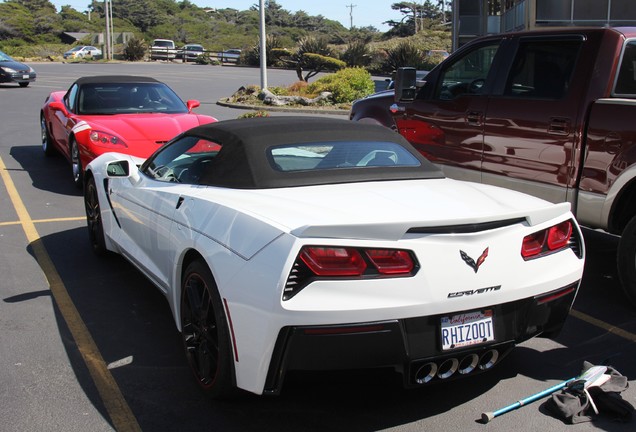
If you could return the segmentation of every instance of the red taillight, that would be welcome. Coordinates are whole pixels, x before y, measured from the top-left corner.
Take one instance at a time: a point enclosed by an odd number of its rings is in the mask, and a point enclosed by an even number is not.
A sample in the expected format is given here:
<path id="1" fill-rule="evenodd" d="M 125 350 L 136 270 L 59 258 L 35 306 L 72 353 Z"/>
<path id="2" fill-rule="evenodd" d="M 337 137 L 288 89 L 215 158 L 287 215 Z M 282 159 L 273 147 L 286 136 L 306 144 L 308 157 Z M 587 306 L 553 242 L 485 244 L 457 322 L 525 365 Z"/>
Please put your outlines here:
<path id="1" fill-rule="evenodd" d="M 550 253 L 564 248 L 568 246 L 572 233 L 573 228 L 571 221 L 566 221 L 559 224 L 538 232 L 529 235 L 524 237 L 522 245 L 521 254 L 524 259 L 534 258 L 543 254 Z"/>
<path id="2" fill-rule="evenodd" d="M 543 246 L 545 242 L 546 235 L 546 231 L 544 230 L 524 237 L 522 247 L 521 253 L 524 258 L 528 258 L 539 254 L 543 250 Z"/>
<path id="3" fill-rule="evenodd" d="M 408 274 L 413 270 L 414 264 L 411 256 L 408 252 L 403 250 L 381 249 L 366 249 L 366 254 L 377 269 L 380 274 L 391 275 Z"/>
<path id="4" fill-rule="evenodd" d="M 357 250 L 352 248 L 313 247 L 304 247 L 300 254 L 301 259 L 317 276 L 358 276 L 363 274 L 367 266 L 365 261 Z"/>
<path id="5" fill-rule="evenodd" d="M 572 225 L 570 221 L 566 221 L 552 227 L 548 230 L 547 243 L 548 249 L 552 250 L 556 250 L 566 246 L 570 239 L 572 232 Z"/>

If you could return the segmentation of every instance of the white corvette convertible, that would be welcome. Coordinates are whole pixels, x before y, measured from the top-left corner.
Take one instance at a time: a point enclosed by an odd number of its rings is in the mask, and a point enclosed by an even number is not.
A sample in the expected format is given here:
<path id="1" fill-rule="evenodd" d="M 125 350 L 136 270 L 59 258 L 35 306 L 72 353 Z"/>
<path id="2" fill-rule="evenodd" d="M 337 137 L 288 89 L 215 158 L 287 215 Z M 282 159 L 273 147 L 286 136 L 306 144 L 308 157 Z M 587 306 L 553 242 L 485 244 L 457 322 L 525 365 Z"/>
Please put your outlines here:
<path id="1" fill-rule="evenodd" d="M 115 252 L 127 258 L 165 294 L 182 335 L 187 359 L 200 386 L 214 397 L 228 396 L 238 388 L 259 394 L 279 394 L 287 371 L 368 368 L 392 368 L 402 375 L 405 388 L 471 375 L 495 366 L 516 344 L 535 336 L 552 336 L 560 330 L 576 296 L 583 271 L 584 249 L 581 232 L 566 204 L 556 205 L 513 191 L 448 179 L 399 135 L 386 128 L 333 119 L 297 117 L 274 117 L 225 121 L 190 129 L 161 148 L 142 164 L 131 156 L 107 152 L 86 167 L 85 200 L 90 240 L 96 253 Z"/>

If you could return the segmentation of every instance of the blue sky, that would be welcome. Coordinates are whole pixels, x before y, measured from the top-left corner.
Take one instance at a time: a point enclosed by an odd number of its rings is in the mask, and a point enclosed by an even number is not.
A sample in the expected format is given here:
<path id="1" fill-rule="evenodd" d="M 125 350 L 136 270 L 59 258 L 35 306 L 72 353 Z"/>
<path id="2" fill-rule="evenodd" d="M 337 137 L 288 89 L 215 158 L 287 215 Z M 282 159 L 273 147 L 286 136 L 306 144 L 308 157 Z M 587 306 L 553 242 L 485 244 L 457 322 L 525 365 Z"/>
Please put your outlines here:
<path id="1" fill-rule="evenodd" d="M 357 27 L 363 27 L 371 25 L 384 32 L 390 29 L 381 23 L 388 20 L 399 20 L 404 16 L 398 11 L 391 10 L 391 6 L 396 0 L 277 0 L 278 4 L 283 8 L 293 13 L 299 10 L 303 10 L 310 15 L 322 15 L 326 18 L 338 21 L 348 28 L 350 24 L 350 11 L 352 11 L 353 19 L 353 25 Z M 247 10 L 253 5 L 258 5 L 259 0 L 189 0 L 200 7 L 230 8 L 241 10 Z M 85 10 L 90 1 L 84 0 L 50 0 L 59 10 L 61 6 L 68 5 L 81 12 Z M 113 7 L 117 8 L 117 0 L 113 0 Z M 355 5 L 351 10 L 347 5 Z"/>

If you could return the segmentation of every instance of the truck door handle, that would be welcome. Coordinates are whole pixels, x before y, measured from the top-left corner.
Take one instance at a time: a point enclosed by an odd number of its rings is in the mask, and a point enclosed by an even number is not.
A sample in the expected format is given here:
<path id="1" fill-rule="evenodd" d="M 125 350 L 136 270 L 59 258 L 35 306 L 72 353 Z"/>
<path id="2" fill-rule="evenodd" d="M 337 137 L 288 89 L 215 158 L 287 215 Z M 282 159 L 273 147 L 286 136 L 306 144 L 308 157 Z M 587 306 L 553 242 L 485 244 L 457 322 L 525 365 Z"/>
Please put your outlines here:
<path id="1" fill-rule="evenodd" d="M 483 114 L 482 112 L 474 111 L 468 111 L 466 114 L 466 121 L 469 125 L 480 126 L 483 124 Z"/>
<path id="2" fill-rule="evenodd" d="M 550 121 L 548 128 L 548 133 L 552 134 L 563 135 L 569 135 L 570 131 L 570 122 L 568 118 L 564 118 L 552 117 Z"/>

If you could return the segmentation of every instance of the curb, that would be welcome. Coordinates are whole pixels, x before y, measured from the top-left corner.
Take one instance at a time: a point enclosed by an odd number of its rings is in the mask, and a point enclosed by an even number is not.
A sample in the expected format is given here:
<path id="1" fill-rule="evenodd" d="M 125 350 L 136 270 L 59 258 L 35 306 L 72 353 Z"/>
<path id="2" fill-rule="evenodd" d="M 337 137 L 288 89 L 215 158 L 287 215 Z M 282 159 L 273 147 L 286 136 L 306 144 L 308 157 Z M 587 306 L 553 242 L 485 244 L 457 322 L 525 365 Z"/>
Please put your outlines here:
<path id="1" fill-rule="evenodd" d="M 221 99 L 216 102 L 217 105 L 225 107 L 238 109 L 262 111 L 285 112 L 297 112 L 312 114 L 345 115 L 349 115 L 349 110 L 320 109 L 310 108 L 302 108 L 280 107 L 267 106 L 259 105 L 239 104 L 227 102 L 227 99 Z"/>

